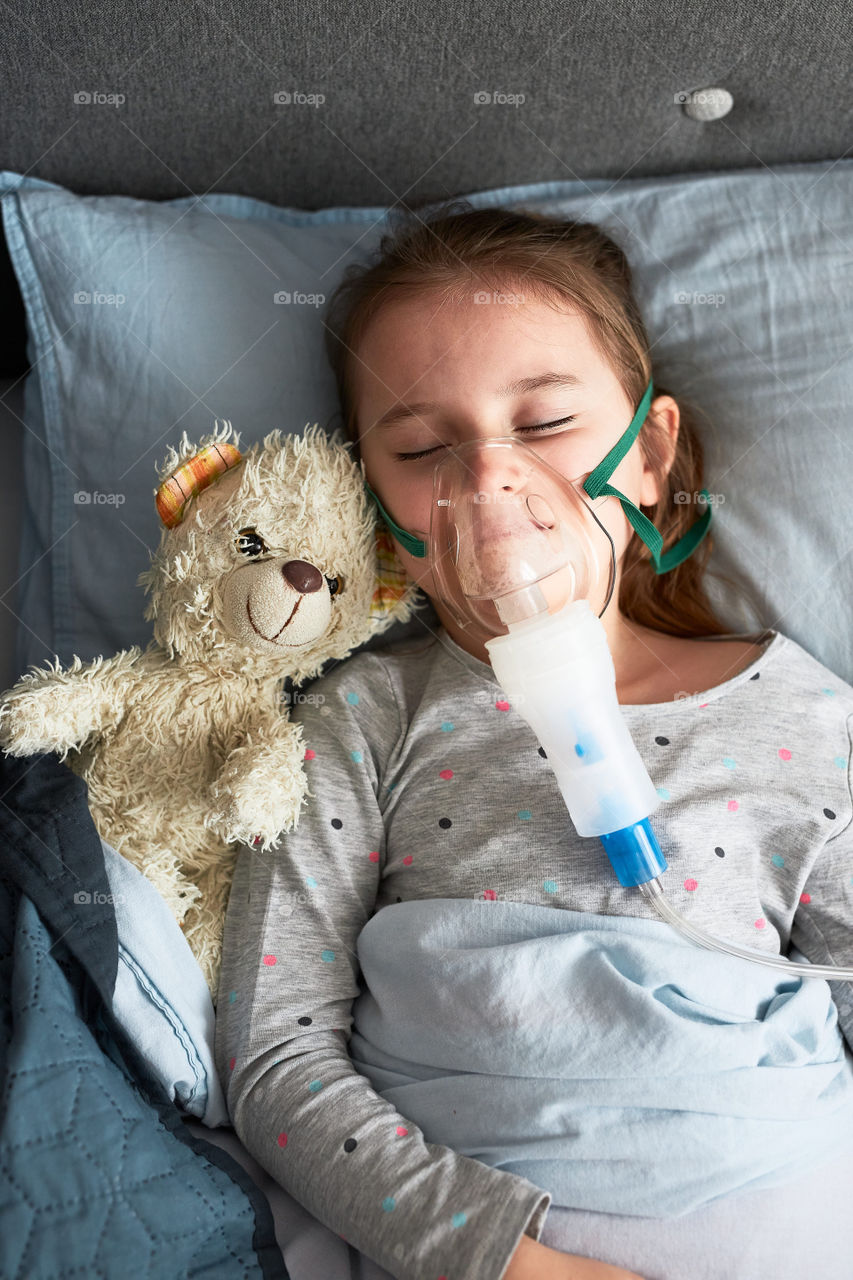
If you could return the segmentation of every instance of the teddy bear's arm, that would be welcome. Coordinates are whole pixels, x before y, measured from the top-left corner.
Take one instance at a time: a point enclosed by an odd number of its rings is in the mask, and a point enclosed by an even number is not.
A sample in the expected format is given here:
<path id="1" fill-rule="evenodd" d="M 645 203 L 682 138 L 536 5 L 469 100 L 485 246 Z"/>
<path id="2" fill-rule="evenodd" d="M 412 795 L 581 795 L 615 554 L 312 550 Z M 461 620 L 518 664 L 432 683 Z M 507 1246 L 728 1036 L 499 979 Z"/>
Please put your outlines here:
<path id="1" fill-rule="evenodd" d="M 56 665 L 24 675 L 15 685 L 0 696 L 0 746 L 7 755 L 19 756 L 56 751 L 63 761 L 70 750 L 79 747 L 93 734 L 117 724 L 123 716 L 129 689 L 128 673 L 141 654 L 141 648 L 135 646 L 108 659 L 100 657 L 85 665 L 76 655 L 70 667 L 62 671 L 57 657 Z"/>
<path id="2" fill-rule="evenodd" d="M 211 788 L 210 807 L 205 823 L 227 842 L 259 843 L 264 850 L 276 847 L 281 833 L 295 827 L 307 785 L 303 766 L 304 750 L 301 725 L 289 721 L 277 714 L 258 721 L 246 731 L 242 744 L 230 752 L 217 779 Z"/>

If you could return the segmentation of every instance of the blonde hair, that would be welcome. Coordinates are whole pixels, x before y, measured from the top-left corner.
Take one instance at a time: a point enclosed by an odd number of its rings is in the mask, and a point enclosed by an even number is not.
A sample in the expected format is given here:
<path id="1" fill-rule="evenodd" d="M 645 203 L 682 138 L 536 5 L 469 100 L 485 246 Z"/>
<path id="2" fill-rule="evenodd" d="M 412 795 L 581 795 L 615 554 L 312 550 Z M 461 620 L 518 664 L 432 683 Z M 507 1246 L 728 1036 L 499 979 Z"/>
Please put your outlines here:
<path id="1" fill-rule="evenodd" d="M 351 264 L 330 300 L 325 317 L 327 354 L 335 374 L 346 433 L 358 452 L 359 437 L 355 391 L 356 356 L 367 328 L 382 305 L 428 292 L 438 292 L 443 300 L 462 299 L 477 290 L 531 289 L 545 302 L 560 308 L 568 302 L 584 316 L 593 342 L 612 367 L 634 410 L 654 373 L 647 332 L 632 290 L 632 272 L 625 253 L 601 228 L 592 223 L 568 221 L 533 212 L 496 208 L 476 209 L 466 200 L 444 202 L 425 216 L 411 207 L 392 210 L 391 228 L 381 236 L 376 261 L 366 266 Z M 671 635 L 689 637 L 726 634 L 731 630 L 715 614 L 703 581 L 713 537 L 710 531 L 690 557 L 664 575 L 657 575 L 649 549 L 635 531 L 624 553 L 618 607 L 628 620 Z M 703 449 L 695 424 L 695 410 L 676 396 L 681 414 L 675 456 L 656 504 L 639 508 L 662 532 L 664 550 L 677 541 L 698 518 L 695 505 L 673 500 L 676 492 L 699 493 L 703 487 Z M 643 457 L 661 481 L 671 450 L 670 436 L 651 410 L 638 436 Z M 654 378 L 654 395 L 672 395 Z"/>

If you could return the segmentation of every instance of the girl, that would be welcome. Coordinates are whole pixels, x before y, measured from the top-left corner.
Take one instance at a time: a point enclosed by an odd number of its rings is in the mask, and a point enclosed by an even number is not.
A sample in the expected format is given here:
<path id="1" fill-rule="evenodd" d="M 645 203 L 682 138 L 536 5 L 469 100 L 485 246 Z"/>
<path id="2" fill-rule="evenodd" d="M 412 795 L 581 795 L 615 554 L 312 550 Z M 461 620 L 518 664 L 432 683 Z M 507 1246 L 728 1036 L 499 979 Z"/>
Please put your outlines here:
<path id="1" fill-rule="evenodd" d="M 528 726 L 501 697 L 486 653 L 449 614 L 404 531 L 424 537 L 429 525 L 433 467 L 447 448 L 472 440 L 514 435 L 567 478 L 587 477 L 626 431 L 652 377 L 651 347 L 632 293 L 629 265 L 619 247 L 594 225 L 458 202 L 387 233 L 374 266 L 351 272 L 332 299 L 327 332 L 347 427 L 371 489 L 387 515 L 401 564 L 435 605 L 425 644 L 398 643 L 362 652 L 319 679 L 292 715 L 303 726 L 311 800 L 278 854 L 241 853 L 228 910 L 217 1020 L 217 1056 L 235 1128 L 249 1151 L 309 1211 L 396 1278 L 616 1280 L 626 1266 L 652 1280 L 782 1280 L 813 1273 L 839 1280 L 850 1273 L 853 1151 L 804 1151 L 801 1169 L 782 1169 L 774 1189 L 698 1195 L 696 1208 L 680 1216 L 618 1215 L 560 1203 L 530 1179 L 435 1143 L 373 1088 L 348 1051 L 359 984 L 358 938 L 369 919 L 383 908 L 417 900 L 470 898 L 536 904 L 605 917 L 654 917 L 651 907 L 608 875 L 598 842 L 576 837 L 549 765 Z M 715 616 L 702 580 L 710 537 L 667 572 L 660 572 L 616 496 L 605 496 L 595 507 L 616 548 L 617 581 L 603 615 L 622 711 L 663 802 L 653 821 L 672 871 L 666 884 L 677 908 L 713 933 L 779 955 L 793 943 L 813 962 L 853 963 L 853 849 L 850 759 L 853 690 L 776 629 L 732 637 Z M 702 450 L 685 408 L 657 382 L 644 426 L 611 477 L 611 484 L 660 529 L 669 548 L 694 529 L 702 475 Z M 853 1002 L 845 983 L 832 984 L 830 1032 L 853 1040 Z M 702 1150 L 696 1159 L 698 1181 L 725 1175 L 725 1156 Z M 637 1180 L 656 1186 L 655 1144 Z M 839 1072 L 853 1078 L 839 1037 Z"/>

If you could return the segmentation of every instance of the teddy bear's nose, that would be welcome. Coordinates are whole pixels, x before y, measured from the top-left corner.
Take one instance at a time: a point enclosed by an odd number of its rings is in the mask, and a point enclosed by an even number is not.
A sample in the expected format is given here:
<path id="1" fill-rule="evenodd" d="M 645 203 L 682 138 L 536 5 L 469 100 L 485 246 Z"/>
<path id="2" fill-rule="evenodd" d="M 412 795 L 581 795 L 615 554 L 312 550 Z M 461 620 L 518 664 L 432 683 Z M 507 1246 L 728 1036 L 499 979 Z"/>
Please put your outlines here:
<path id="1" fill-rule="evenodd" d="M 293 560 L 286 563 L 282 568 L 282 572 L 286 580 L 294 589 L 303 594 L 307 594 L 319 590 L 323 582 L 323 576 L 316 567 L 307 562 L 299 560 Z"/>

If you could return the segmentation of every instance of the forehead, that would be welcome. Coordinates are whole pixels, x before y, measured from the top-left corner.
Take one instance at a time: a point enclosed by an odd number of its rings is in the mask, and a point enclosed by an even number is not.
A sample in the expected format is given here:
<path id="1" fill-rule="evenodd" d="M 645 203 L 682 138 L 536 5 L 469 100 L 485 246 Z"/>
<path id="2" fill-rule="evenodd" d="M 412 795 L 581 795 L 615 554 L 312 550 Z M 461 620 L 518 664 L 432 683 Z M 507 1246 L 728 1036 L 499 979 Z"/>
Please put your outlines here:
<path id="1" fill-rule="evenodd" d="M 547 358 L 561 356 L 577 374 L 591 373 L 605 363 L 593 342 L 586 317 L 566 303 L 558 308 L 544 300 L 519 288 L 502 293 L 485 290 L 460 300 L 445 300 L 433 293 L 387 302 L 372 319 L 360 343 L 353 377 L 358 393 L 383 397 L 407 392 L 413 385 L 464 377 L 469 380 L 480 374 L 507 373 L 510 367 L 521 376 L 531 373 L 531 361 L 550 369 Z"/>

